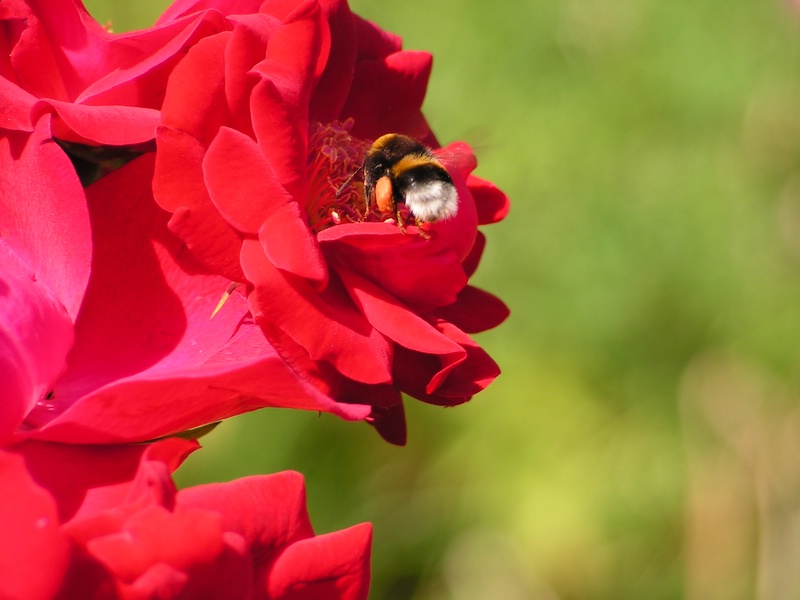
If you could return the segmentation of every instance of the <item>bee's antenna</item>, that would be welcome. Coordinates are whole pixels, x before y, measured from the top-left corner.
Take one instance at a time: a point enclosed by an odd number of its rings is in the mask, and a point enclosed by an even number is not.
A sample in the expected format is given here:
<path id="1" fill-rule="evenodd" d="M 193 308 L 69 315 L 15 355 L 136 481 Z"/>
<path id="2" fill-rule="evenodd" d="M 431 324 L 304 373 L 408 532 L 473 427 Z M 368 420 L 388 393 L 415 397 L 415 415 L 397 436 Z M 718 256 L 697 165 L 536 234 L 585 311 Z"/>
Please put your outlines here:
<path id="1" fill-rule="evenodd" d="M 335 193 L 335 197 L 338 197 L 344 189 L 361 169 L 364 167 L 362 165 L 352 173 L 340 186 Z"/>

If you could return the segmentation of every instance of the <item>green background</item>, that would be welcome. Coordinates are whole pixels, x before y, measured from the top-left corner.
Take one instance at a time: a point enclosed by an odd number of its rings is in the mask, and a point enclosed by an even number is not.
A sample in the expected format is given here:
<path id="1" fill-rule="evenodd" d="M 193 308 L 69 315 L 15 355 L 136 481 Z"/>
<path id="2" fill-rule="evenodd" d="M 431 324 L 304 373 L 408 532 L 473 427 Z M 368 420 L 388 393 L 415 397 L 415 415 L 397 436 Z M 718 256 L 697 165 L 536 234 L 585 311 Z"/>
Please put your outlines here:
<path id="1" fill-rule="evenodd" d="M 498 381 L 466 406 L 444 410 L 408 400 L 409 442 L 406 448 L 389 447 L 367 426 L 309 413 L 269 410 L 239 417 L 218 427 L 176 476 L 180 486 L 295 468 L 306 476 L 311 517 L 319 533 L 370 520 L 375 525 L 372 598 L 389 600 L 800 599 L 800 301 L 800 13 L 778 0 L 520 0 L 513 2 L 407 0 L 396 3 L 358 0 L 352 9 L 404 38 L 406 48 L 430 50 L 436 57 L 425 112 L 443 143 L 462 138 L 474 144 L 480 161 L 478 174 L 496 182 L 513 200 L 507 221 L 487 228 L 488 248 L 474 282 L 506 300 L 513 313 L 506 325 L 477 337 L 505 371 Z M 97 18 L 120 31 L 150 24 L 166 2 L 88 2 Z"/>

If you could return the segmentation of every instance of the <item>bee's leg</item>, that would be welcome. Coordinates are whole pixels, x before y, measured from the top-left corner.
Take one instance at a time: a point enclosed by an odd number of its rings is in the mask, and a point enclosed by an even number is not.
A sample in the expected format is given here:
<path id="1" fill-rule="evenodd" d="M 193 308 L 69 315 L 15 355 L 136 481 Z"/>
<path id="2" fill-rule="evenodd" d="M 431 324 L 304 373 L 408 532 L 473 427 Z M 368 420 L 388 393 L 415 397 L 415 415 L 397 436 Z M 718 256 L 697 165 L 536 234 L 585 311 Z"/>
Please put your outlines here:
<path id="1" fill-rule="evenodd" d="M 419 235 L 422 238 L 426 240 L 431 240 L 431 234 L 422 227 L 424 222 L 415 216 L 415 223 L 418 229 Z"/>
<path id="2" fill-rule="evenodd" d="M 370 211 L 371 203 L 371 199 L 369 195 L 365 195 L 365 202 L 364 206 L 365 206 L 363 215 L 361 217 L 360 221 L 362 222 L 366 221 L 369 215 Z"/>
<path id="3" fill-rule="evenodd" d="M 395 218 L 399 229 L 401 233 L 405 234 L 405 230 L 406 224 L 405 220 L 398 208 L 397 204 L 395 204 L 394 209 Z"/>

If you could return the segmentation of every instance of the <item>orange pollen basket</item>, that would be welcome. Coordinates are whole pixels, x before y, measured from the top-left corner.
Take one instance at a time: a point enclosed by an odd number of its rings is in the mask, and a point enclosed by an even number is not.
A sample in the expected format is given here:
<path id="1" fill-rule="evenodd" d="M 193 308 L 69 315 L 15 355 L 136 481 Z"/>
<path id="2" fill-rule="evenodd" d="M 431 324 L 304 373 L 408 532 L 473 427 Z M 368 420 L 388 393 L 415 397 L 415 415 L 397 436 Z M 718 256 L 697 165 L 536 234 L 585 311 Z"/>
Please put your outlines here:
<path id="1" fill-rule="evenodd" d="M 391 211 L 394 205 L 393 200 L 393 189 L 391 180 L 388 176 L 383 176 L 376 182 L 375 189 L 375 196 L 378 209 L 382 212 L 387 213 Z"/>

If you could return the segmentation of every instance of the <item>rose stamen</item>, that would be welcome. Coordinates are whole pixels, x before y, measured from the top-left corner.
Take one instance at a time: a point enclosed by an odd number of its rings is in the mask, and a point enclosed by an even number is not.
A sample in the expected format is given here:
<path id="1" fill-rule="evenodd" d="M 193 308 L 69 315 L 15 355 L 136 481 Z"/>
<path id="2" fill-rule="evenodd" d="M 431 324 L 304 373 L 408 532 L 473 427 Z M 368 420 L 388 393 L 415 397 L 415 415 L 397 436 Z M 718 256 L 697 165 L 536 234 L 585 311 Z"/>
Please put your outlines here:
<path id="1" fill-rule="evenodd" d="M 316 233 L 332 226 L 344 223 L 360 222 L 364 219 L 365 203 L 363 197 L 363 176 L 360 181 L 353 175 L 360 169 L 368 144 L 349 136 L 353 123 L 351 119 L 343 123 L 318 124 L 309 137 L 308 170 L 306 208 L 312 228 Z"/>

